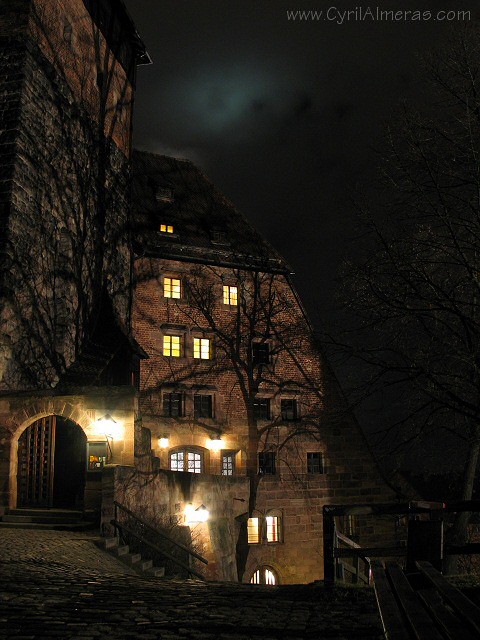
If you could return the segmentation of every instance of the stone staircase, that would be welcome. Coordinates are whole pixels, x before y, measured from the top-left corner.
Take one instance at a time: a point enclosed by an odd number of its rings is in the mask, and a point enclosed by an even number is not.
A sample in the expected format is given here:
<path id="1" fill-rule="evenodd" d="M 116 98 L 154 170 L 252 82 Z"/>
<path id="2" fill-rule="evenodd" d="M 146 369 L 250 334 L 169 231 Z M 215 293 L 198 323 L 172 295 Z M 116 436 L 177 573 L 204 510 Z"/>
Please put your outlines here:
<path id="1" fill-rule="evenodd" d="M 97 514 L 93 511 L 84 512 L 79 510 L 61 509 L 39 509 L 7 509 L 4 515 L 0 516 L 0 528 L 44 529 L 57 530 L 75 530 L 73 531 L 93 529 L 97 527 Z"/>
<path id="2" fill-rule="evenodd" d="M 110 538 L 103 538 L 94 542 L 98 547 L 114 556 L 132 569 L 140 575 L 144 576 L 160 578 L 165 576 L 165 567 L 154 567 L 152 560 L 143 560 L 140 553 L 131 553 L 128 545 L 121 545 L 118 537 L 112 537 Z"/>

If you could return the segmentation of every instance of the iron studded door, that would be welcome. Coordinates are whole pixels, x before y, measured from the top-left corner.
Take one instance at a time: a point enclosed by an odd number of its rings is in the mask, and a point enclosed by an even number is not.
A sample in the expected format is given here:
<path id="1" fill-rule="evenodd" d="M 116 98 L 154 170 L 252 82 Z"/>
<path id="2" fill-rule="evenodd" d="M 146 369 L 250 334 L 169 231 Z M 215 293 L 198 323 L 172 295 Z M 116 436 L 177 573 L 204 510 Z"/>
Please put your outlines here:
<path id="1" fill-rule="evenodd" d="M 18 507 L 52 507 L 54 472 L 54 459 L 56 420 L 56 416 L 47 416 L 38 420 L 28 427 L 19 440 L 18 457 Z"/>

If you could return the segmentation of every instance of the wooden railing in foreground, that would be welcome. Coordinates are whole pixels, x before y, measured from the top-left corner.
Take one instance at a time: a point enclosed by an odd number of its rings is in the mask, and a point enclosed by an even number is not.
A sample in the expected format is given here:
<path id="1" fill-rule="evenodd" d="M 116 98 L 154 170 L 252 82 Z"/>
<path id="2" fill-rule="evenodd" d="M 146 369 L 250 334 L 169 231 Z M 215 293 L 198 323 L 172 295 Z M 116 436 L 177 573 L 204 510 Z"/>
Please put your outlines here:
<path id="1" fill-rule="evenodd" d="M 443 524 L 448 514 L 462 512 L 480 512 L 480 500 L 466 502 L 448 503 L 420 501 L 412 501 L 407 503 L 387 504 L 327 505 L 323 507 L 324 565 L 324 580 L 326 585 L 333 585 L 336 577 L 340 578 L 345 568 L 352 570 L 353 581 L 368 581 L 365 576 L 361 576 L 359 570 L 359 560 L 363 560 L 364 566 L 370 566 L 370 558 L 404 557 L 411 566 L 418 560 L 427 560 L 440 571 L 444 555 L 464 555 L 480 553 L 480 543 L 472 543 L 461 546 L 446 545 L 443 541 Z M 407 546 L 387 547 L 361 547 L 337 530 L 335 518 L 341 516 L 352 516 L 406 516 L 408 520 L 407 525 Z M 351 565 L 339 561 L 343 558 L 350 558 L 354 560 Z M 342 543 L 347 547 L 341 548 Z"/>
<path id="2" fill-rule="evenodd" d="M 180 543 L 164 532 L 157 530 L 119 502 L 114 501 L 114 518 L 111 522 L 115 529 L 115 532 L 125 533 L 139 541 L 142 545 L 147 547 L 167 559 L 175 565 L 183 569 L 192 575 L 204 580 L 206 579 L 201 573 L 190 566 L 191 559 L 194 558 L 205 564 L 209 564 L 206 559 L 188 547 Z M 126 514 L 138 525 L 143 529 L 152 532 L 156 537 L 165 539 L 171 545 L 180 549 L 188 554 L 189 562 L 188 564 L 175 557 L 164 549 L 148 540 L 143 536 L 126 524 L 120 520 L 119 511 Z"/>

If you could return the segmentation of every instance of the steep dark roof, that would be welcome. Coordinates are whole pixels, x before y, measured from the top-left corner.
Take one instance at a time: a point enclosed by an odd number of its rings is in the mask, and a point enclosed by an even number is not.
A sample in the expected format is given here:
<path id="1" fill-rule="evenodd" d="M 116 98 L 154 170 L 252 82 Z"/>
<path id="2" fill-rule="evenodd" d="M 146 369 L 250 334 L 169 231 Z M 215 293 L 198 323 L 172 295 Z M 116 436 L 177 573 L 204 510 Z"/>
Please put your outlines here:
<path id="1" fill-rule="evenodd" d="M 136 236 L 136 249 L 139 254 L 180 260 L 257 269 L 269 272 L 289 273 L 290 268 L 282 257 L 250 224 L 243 214 L 189 161 L 135 150 L 133 157 L 133 175 L 132 198 Z M 167 224 L 173 226 L 173 233 L 161 233 L 159 224 Z"/>

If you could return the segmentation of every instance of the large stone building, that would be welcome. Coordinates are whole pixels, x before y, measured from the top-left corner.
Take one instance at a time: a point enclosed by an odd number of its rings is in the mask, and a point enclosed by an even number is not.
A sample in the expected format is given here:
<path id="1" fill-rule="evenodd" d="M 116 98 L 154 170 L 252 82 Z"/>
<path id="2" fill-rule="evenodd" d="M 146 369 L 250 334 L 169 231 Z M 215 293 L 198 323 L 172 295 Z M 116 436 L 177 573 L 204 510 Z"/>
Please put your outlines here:
<path id="1" fill-rule="evenodd" d="M 0 61 L 2 76 L 0 214 L 1 220 L 0 409 L 0 507 L 79 507 L 101 511 L 102 531 L 109 532 L 114 499 L 156 524 L 190 525 L 190 537 L 209 560 L 207 577 L 258 582 L 304 582 L 322 577 L 322 506 L 331 503 L 388 501 L 394 495 L 382 478 L 353 417 L 346 412 L 342 395 L 315 343 L 307 318 L 293 286 L 288 265 L 221 193 L 190 162 L 138 152 L 131 154 L 131 126 L 136 66 L 150 61 L 121 0 L 0 0 Z M 343 522 L 344 531 L 370 541 L 380 533 L 362 520 Z M 209 523 L 198 523 L 188 510 L 210 511 Z"/>

